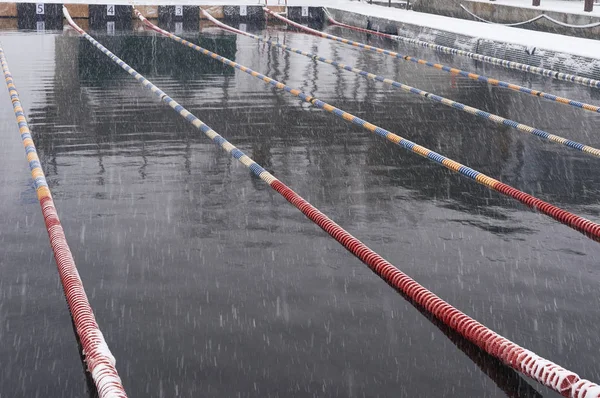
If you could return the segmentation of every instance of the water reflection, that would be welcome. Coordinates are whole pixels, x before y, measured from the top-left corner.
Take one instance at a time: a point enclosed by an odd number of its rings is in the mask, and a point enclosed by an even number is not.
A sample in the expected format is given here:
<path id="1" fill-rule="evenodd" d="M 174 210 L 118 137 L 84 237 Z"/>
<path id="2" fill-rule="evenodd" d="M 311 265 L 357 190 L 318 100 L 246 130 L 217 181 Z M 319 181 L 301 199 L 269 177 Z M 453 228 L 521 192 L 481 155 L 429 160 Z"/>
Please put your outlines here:
<path id="1" fill-rule="evenodd" d="M 37 62 L 51 70 L 49 78 L 30 77 L 20 90 L 32 98 L 27 104 L 34 137 L 86 285 L 130 395 L 187 396 L 259 396 L 283 394 L 287 396 L 541 396 L 515 374 L 439 325 L 430 323 L 354 259 L 264 185 L 141 88 L 138 83 L 84 40 L 67 33 L 52 37 L 54 52 Z M 93 32 L 97 39 L 215 129 L 353 233 L 456 306 L 527 347 L 593 375 L 598 364 L 584 345 L 597 340 L 592 326 L 598 321 L 596 247 L 587 245 L 585 238 L 477 185 L 310 106 L 247 75 L 146 31 L 106 33 L 103 29 Z M 591 217 L 598 211 L 596 160 L 518 133 L 294 54 L 284 53 L 254 41 L 203 27 L 203 33 L 184 31 L 184 37 L 221 54 L 518 187 Z M 262 32 L 287 43 L 493 112 L 593 144 L 596 115 L 587 115 L 500 90 L 297 33 L 272 30 Z M 70 347 L 73 335 L 51 339 L 41 332 L 39 343 Z M 27 253 L 16 251 L 15 260 L 33 264 Z M 559 84 L 550 87 L 560 94 L 574 89 Z M 35 395 L 36 386 L 24 386 L 25 395 Z M 19 369 L 25 362 L 10 359 L 9 364 Z M 10 67 L 26 72 L 25 63 Z M 481 369 L 498 387 L 479 375 Z M 13 337 L 3 330 L 0 341 Z M 591 95 L 582 87 L 575 94 Z M 455 345 L 469 357 L 457 355 Z M 557 311 L 564 321 L 556 326 Z M 19 242 L 18 234 L 5 239 Z M 539 88 L 539 79 L 528 83 Z"/>
<path id="2" fill-rule="evenodd" d="M 567 184 L 555 184 L 555 178 L 564 173 L 572 175 L 575 171 L 593 167 L 595 160 L 533 139 L 518 139 L 520 133 L 503 126 L 496 126 L 476 118 L 439 105 L 431 105 L 419 97 L 406 98 L 402 93 L 390 92 L 376 103 L 365 100 L 375 96 L 378 89 L 376 84 L 347 73 L 332 69 L 326 71 L 314 61 L 307 61 L 301 74 L 302 80 L 298 86 L 308 93 L 317 93 L 321 80 L 335 89 L 336 105 L 368 120 L 374 121 L 430 148 L 464 162 L 464 156 L 474 146 L 481 148 L 469 156 L 469 164 L 479 170 L 501 178 L 506 175 L 511 183 L 540 192 L 552 191 L 555 199 L 560 203 L 595 204 L 595 190 L 581 180 L 567 179 Z M 44 118 L 44 123 L 60 126 L 79 123 L 94 114 L 93 108 L 105 91 L 97 91 L 96 86 L 111 90 L 110 96 L 121 82 L 112 80 L 115 73 L 121 73 L 118 67 L 92 46 L 76 37 L 58 36 L 56 40 L 56 54 L 73 54 L 72 57 L 56 57 L 57 63 L 54 93 L 59 100 L 47 107 L 35 109 L 31 114 L 33 119 Z M 180 84 L 185 91 L 199 89 L 205 76 L 233 75 L 233 69 L 181 46 L 175 46 L 168 39 L 151 35 L 120 35 L 102 37 L 103 43 L 141 73 L 167 77 Z M 416 156 L 408 156 L 395 149 L 389 150 L 375 144 L 370 146 L 367 164 L 384 164 L 395 169 L 394 182 L 404 185 L 405 166 L 411 167 L 410 180 L 431 180 L 431 184 L 416 185 L 422 198 L 438 196 L 437 188 L 448 173 L 425 164 Z M 509 115 L 508 105 L 515 96 L 508 91 L 490 90 L 486 85 L 476 84 L 464 90 L 453 89 L 448 93 L 453 99 L 466 103 L 477 103 L 480 108 L 501 115 Z M 201 37 L 187 35 L 188 39 L 229 58 L 236 58 L 236 37 L 232 35 Z M 287 82 L 290 74 L 290 54 L 277 55 L 277 49 L 266 49 L 266 73 Z M 133 131 L 141 118 L 149 117 L 157 124 L 169 113 L 168 109 L 147 116 L 143 109 L 125 109 L 121 118 L 116 108 L 114 116 Z M 228 113 L 229 117 L 248 118 L 245 111 L 228 111 L 238 106 L 229 103 L 231 81 L 224 81 L 221 98 L 216 98 L 217 91 L 210 94 L 220 105 L 215 119 L 221 120 L 220 112 Z M 102 136 L 110 135 L 112 119 L 94 123 L 95 147 L 102 146 Z M 457 196 L 474 183 L 459 178 L 448 187 L 453 192 L 445 192 L 443 196 Z M 75 145 L 65 146 L 40 139 L 41 150 L 74 150 L 81 147 Z M 277 106 L 294 101 L 281 92 L 272 96 Z M 386 107 L 391 106 L 399 99 L 403 100 L 401 108 L 392 115 L 382 112 Z M 372 59 L 362 52 L 356 64 L 361 67 L 372 65 Z M 143 134 L 112 137 L 108 140 L 139 140 Z M 270 113 L 252 116 L 262 125 L 270 119 Z M 333 60 L 343 61 L 339 55 L 340 47 L 335 46 L 332 50 Z M 445 129 L 446 135 L 431 134 L 431 129 Z M 136 83 L 131 83 L 123 94 L 127 95 Z M 470 196 L 476 205 L 483 203 L 474 196 Z M 487 194 L 482 200 L 487 204 L 490 199 Z M 504 200 L 498 199 L 493 203 L 501 205 Z M 285 67 L 280 70 L 280 59 Z M 60 140 L 61 136 L 47 137 Z M 310 51 L 319 51 L 316 45 Z M 81 141 L 87 141 L 87 137 L 80 137 Z M 166 59 L 178 62 L 161 62 Z M 246 75 L 239 78 L 250 80 Z"/>
<path id="3" fill-rule="evenodd" d="M 329 135 L 345 142 L 352 139 L 364 146 L 364 161 L 374 178 L 364 181 L 359 191 L 364 192 L 364 203 L 378 199 L 378 177 L 389 179 L 389 183 L 411 190 L 414 198 L 421 200 L 438 199 L 441 207 L 465 213 L 465 217 L 454 218 L 452 222 L 470 225 L 498 235 L 532 233 L 531 227 L 510 225 L 513 220 L 495 207 L 514 207 L 509 199 L 488 191 L 466 179 L 452 176 L 451 172 L 348 125 L 326 114 L 313 110 L 297 99 L 279 91 L 268 92 L 252 102 L 240 97 L 240 83 L 246 95 L 260 84 L 244 74 L 234 77 L 234 69 L 154 34 L 101 36 L 101 41 L 141 73 L 154 76 L 153 80 L 168 93 L 175 89 L 182 103 L 211 110 L 207 121 L 226 121 L 223 132 L 236 141 L 241 131 L 228 131 L 227 125 L 244 126 L 244 138 L 250 142 L 250 155 L 275 174 L 280 171 L 272 168 L 272 135 L 284 127 L 277 119 L 285 106 L 299 102 L 303 105 L 288 110 L 294 129 L 304 130 L 300 121 L 309 116 L 328 128 L 312 138 L 314 143 L 326 142 Z M 298 70 L 299 57 L 248 40 L 241 47 L 250 51 L 238 52 L 238 37 L 229 34 L 203 35 L 189 32 L 185 38 L 246 65 L 265 63 L 265 72 L 276 79 L 297 81 L 296 86 L 311 94 L 320 95 L 320 86 L 333 89 L 333 97 L 325 91 L 322 98 L 369 121 L 376 121 L 382 126 L 510 184 L 545 198 L 545 192 L 552 192 L 551 200 L 559 205 L 597 205 L 598 178 L 591 171 L 597 160 L 530 138 L 522 138 L 520 133 L 404 93 L 381 88 L 371 81 L 307 59 Z M 46 125 L 53 133 L 35 137 L 49 174 L 58 174 L 57 153 L 82 152 L 97 158 L 97 184 L 103 185 L 105 180 L 104 155 L 121 151 L 140 160 L 139 175 L 145 180 L 148 156 L 173 156 L 181 152 L 190 173 L 189 127 L 172 115 L 170 109 L 158 107 L 147 94 L 140 98 L 136 81 L 120 78 L 125 73 L 80 37 L 56 36 L 56 67 L 54 86 L 46 106 L 33 108 L 29 116 L 35 123 Z M 493 90 L 482 84 L 471 84 L 460 90 L 456 81 L 451 80 L 449 86 L 438 87 L 436 92 L 464 103 L 476 103 L 482 109 L 502 115 L 511 114 L 509 105 L 515 101 L 515 94 L 509 91 Z M 303 136 L 294 133 L 283 140 L 288 147 L 303 147 L 311 161 L 319 167 L 317 181 L 325 186 L 334 175 L 322 172 L 337 167 L 327 152 L 307 143 Z M 330 49 L 332 59 L 343 62 L 343 47 L 315 42 L 310 50 L 315 53 Z M 361 51 L 357 55 L 356 66 L 366 69 L 370 68 L 377 56 Z M 176 144 L 167 155 L 162 147 L 173 137 L 172 131 L 188 132 L 177 137 L 186 140 L 185 147 Z M 67 126 L 84 126 L 82 132 L 64 131 Z M 345 164 L 353 163 L 355 154 L 347 151 Z M 582 171 L 591 177 L 584 179 L 569 178 Z M 344 138 L 349 132 L 353 138 L 365 134 L 365 139 Z M 426 79 L 412 84 L 417 86 L 429 84 Z M 475 212 L 487 220 L 468 217 Z M 267 106 L 266 111 L 257 111 L 257 104 Z M 393 112 L 385 112 L 395 108 L 398 101 L 403 105 Z M 325 199 L 338 196 L 325 191 Z M 564 179 L 564 183 L 556 184 L 556 179 Z M 164 128 L 164 120 L 169 120 L 169 126 Z M 148 124 L 150 131 L 139 127 Z M 395 74 L 400 72 L 394 62 Z"/>

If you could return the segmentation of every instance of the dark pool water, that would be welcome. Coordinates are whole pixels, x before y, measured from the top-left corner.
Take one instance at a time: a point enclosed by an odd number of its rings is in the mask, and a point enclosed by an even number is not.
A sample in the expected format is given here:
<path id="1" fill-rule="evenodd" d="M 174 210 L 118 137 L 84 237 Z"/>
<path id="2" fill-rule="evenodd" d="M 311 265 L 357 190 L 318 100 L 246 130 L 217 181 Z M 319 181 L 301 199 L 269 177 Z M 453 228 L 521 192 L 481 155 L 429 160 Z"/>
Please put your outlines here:
<path id="1" fill-rule="evenodd" d="M 118 369 L 130 397 L 526 397 L 557 396 L 530 380 L 525 380 L 424 315 L 238 162 L 234 161 L 87 42 L 68 30 L 38 32 L 5 28 L 0 35 L 69 242 L 98 322 L 117 361 Z M 130 31 L 91 32 L 98 40 L 363 242 L 447 301 L 513 341 L 594 381 L 600 380 L 599 344 L 600 246 L 571 229 L 284 93 L 267 87 L 261 81 L 135 26 Z M 295 54 L 287 54 L 202 24 L 202 30 L 183 32 L 186 38 L 525 191 L 592 220 L 600 221 L 600 159 L 549 143 Z M 0 112 L 0 397 L 90 397 L 88 386 L 8 95 L 2 88 Z M 322 39 L 270 26 L 258 32 L 296 47 L 317 53 L 599 148 L 599 115 L 501 89 Z M 584 101 L 600 104 L 598 91 L 488 66 L 330 27 L 331 32 Z"/>

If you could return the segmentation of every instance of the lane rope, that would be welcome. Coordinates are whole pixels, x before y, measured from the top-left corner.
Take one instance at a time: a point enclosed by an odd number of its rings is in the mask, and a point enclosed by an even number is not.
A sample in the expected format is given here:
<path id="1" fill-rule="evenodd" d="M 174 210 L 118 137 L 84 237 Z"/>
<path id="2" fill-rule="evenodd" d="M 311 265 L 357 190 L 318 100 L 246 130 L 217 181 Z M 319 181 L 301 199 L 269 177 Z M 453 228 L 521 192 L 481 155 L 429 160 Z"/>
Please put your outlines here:
<path id="1" fill-rule="evenodd" d="M 514 84 L 455 68 L 406 55 L 346 39 L 315 30 L 290 20 L 273 12 L 266 8 L 262 8 L 268 14 L 297 28 L 315 35 L 363 49 L 386 55 L 403 60 L 434 68 L 449 73 L 462 76 L 474 80 L 484 82 L 491 85 L 500 87 L 542 98 L 565 105 L 569 105 L 575 108 L 600 113 L 600 107 L 562 97 Z"/>
<path id="2" fill-rule="evenodd" d="M 600 88 L 600 81 L 598 80 L 543 68 L 493 57 L 445 46 L 438 45 L 436 44 L 398 35 L 393 35 L 362 28 L 336 21 L 326 9 L 324 9 L 330 24 L 335 25 L 364 33 L 373 34 L 415 46 L 428 48 L 441 53 L 461 56 L 509 69 L 513 69 L 559 80 L 579 84 L 585 86 L 596 88 Z"/>
<path id="3" fill-rule="evenodd" d="M 480 21 L 488 24 L 505 26 L 512 27 L 521 26 L 527 24 L 529 24 L 541 19 L 546 19 L 555 24 L 565 27 L 577 29 L 586 28 L 591 28 L 595 27 L 600 26 L 600 22 L 597 22 L 588 24 L 576 25 L 564 23 L 553 18 L 545 14 L 541 14 L 533 18 L 521 22 L 505 24 L 501 23 L 493 22 L 482 18 L 467 9 L 464 5 L 460 4 L 461 8 L 474 18 Z"/>
<path id="4" fill-rule="evenodd" d="M 178 103 L 77 26 L 70 17 L 66 8 L 62 9 L 70 25 L 86 38 L 91 43 L 131 75 L 156 96 L 233 157 L 242 163 L 256 176 L 265 182 L 343 246 L 389 284 L 400 291 L 424 309 L 485 351 L 501 360 L 505 364 L 559 392 L 566 394 L 580 394 L 580 398 L 593 398 L 588 392 L 599 386 L 592 382 L 581 378 L 576 374 L 561 367 L 523 348 L 494 332 L 444 301 L 412 279 L 372 250 L 333 221 L 276 178 Z"/>
<path id="5" fill-rule="evenodd" d="M 311 59 L 335 66 L 339 69 L 349 71 L 369 79 L 387 84 L 395 88 L 399 88 L 409 93 L 419 95 L 433 101 L 497 123 L 502 124 L 526 133 L 543 139 L 552 142 L 593 155 L 600 158 L 600 150 L 596 148 L 552 134 L 542 130 L 493 114 L 484 111 L 438 95 L 377 75 L 370 73 L 352 66 L 343 64 L 335 61 L 282 44 L 264 38 L 232 27 L 219 21 L 203 10 L 202 11 L 204 16 L 217 26 L 225 30 L 241 35 L 243 35 L 279 48 L 305 56 Z"/>
<path id="6" fill-rule="evenodd" d="M 83 349 L 83 355 L 89 371 L 93 379 L 100 398 L 122 398 L 127 396 L 115 366 L 115 360 L 94 317 L 93 311 L 90 305 L 56 210 L 31 134 L 3 49 L 0 46 L 0 61 L 21 137 L 37 195 L 41 208 L 53 253 L 68 306 Z"/>
<path id="7" fill-rule="evenodd" d="M 528 206 L 541 212 L 597 241 L 600 241 L 600 225 L 584 218 L 566 211 L 514 188 L 444 156 L 353 115 L 316 98 L 259 73 L 253 70 L 185 40 L 152 24 L 139 11 L 134 10 L 135 15 L 149 28 L 190 48 L 259 79 L 271 86 L 289 93 L 303 100 L 340 118 L 353 123 L 392 142 L 401 147 L 428 159 L 473 180 L 482 185 L 515 199 Z"/>

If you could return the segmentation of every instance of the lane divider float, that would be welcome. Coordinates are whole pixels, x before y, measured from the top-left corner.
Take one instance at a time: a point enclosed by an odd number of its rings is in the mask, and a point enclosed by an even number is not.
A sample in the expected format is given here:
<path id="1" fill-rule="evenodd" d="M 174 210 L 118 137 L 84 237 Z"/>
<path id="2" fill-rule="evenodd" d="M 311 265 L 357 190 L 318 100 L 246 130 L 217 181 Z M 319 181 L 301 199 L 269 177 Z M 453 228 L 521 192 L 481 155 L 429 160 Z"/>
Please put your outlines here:
<path id="1" fill-rule="evenodd" d="M 462 76 L 474 80 L 484 82 L 491 85 L 500 87 L 542 98 L 558 103 L 593 112 L 600 113 L 600 107 L 562 97 L 510 83 L 451 67 L 391 51 L 346 39 L 315 30 L 306 26 L 299 24 L 273 12 L 266 8 L 262 8 L 266 13 L 290 25 L 302 30 L 318 36 L 378 53 L 383 54 L 399 59 L 412 62 L 434 68 L 449 73 Z"/>
<path id="2" fill-rule="evenodd" d="M 521 22 L 513 23 L 499 23 L 490 21 L 480 17 L 475 14 L 467 9 L 464 5 L 460 4 L 460 7 L 466 12 L 474 18 L 482 22 L 489 24 L 505 26 L 514 27 L 532 23 L 536 21 L 541 19 L 545 19 L 555 24 L 565 27 L 576 29 L 580 29 L 591 28 L 595 27 L 600 26 L 600 22 L 591 23 L 587 24 L 582 24 L 578 25 L 565 23 L 557 20 L 545 14 L 541 14 L 533 18 Z"/>
<path id="3" fill-rule="evenodd" d="M 40 162 L 13 78 L 8 66 L 4 51 L 0 46 L 0 61 L 21 137 L 29 165 L 33 181 L 44 218 L 45 224 L 67 302 L 77 334 L 80 340 L 87 368 L 93 379 L 100 398 L 122 398 L 127 396 L 115 366 L 115 360 L 96 321 L 67 241 L 54 204 L 53 199 Z"/>
<path id="4" fill-rule="evenodd" d="M 364 33 L 372 34 L 398 41 L 415 46 L 428 48 L 441 53 L 461 56 L 498 66 L 530 73 L 563 81 L 571 82 L 590 87 L 600 88 L 600 81 L 598 80 L 575 75 L 556 71 L 493 57 L 445 46 L 397 35 L 388 34 L 358 27 L 336 21 L 326 9 L 324 9 L 330 24 L 335 25 Z"/>
<path id="5" fill-rule="evenodd" d="M 399 88 L 407 92 L 424 97 L 434 102 L 439 103 L 494 122 L 500 124 L 508 126 L 531 135 L 587 153 L 600 158 L 600 150 L 596 148 L 549 133 L 545 131 L 493 114 L 484 111 L 461 103 L 390 79 L 347 65 L 310 53 L 282 44 L 264 38 L 259 36 L 236 29 L 219 21 L 203 10 L 201 10 L 204 16 L 217 26 L 225 30 L 252 38 L 256 40 L 284 50 L 302 55 L 307 57 L 336 67 L 339 69 L 349 71 L 369 79 L 387 84 L 395 88 Z"/>
<path id="6" fill-rule="evenodd" d="M 425 288 L 384 259 L 313 206 L 216 132 L 94 39 L 77 26 L 70 17 L 66 8 L 62 8 L 68 23 L 86 39 L 131 75 L 156 96 L 233 157 L 242 163 L 255 175 L 266 183 L 304 214 L 308 218 L 320 227 L 389 284 L 403 293 L 415 303 L 485 351 L 501 360 L 505 364 L 559 392 L 568 395 L 579 394 L 580 398 L 600 398 L 600 396 L 588 393 L 598 387 L 595 383 L 581 378 L 576 374 L 561 367 L 523 348 L 494 332 L 447 303 Z"/>
<path id="7" fill-rule="evenodd" d="M 466 166 L 371 123 L 293 88 L 215 53 L 194 44 L 160 28 L 150 22 L 138 11 L 134 9 L 135 15 L 149 28 L 169 38 L 216 60 L 246 73 L 261 80 L 271 86 L 289 93 L 303 100 L 340 118 L 353 123 L 392 142 L 397 145 L 443 166 L 448 169 L 471 179 L 482 185 L 515 199 L 528 206 L 541 212 L 597 241 L 600 241 L 600 225 L 584 218 L 566 211 L 514 188 Z"/>

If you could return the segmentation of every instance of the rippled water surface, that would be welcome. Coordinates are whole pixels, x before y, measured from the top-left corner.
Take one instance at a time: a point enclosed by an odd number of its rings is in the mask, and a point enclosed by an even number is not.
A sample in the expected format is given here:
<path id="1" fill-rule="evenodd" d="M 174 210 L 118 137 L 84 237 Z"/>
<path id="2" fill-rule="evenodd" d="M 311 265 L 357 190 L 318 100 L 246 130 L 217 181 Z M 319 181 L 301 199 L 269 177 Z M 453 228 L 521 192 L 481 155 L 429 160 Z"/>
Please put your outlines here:
<path id="1" fill-rule="evenodd" d="M 6 28 L 0 35 L 69 242 L 98 321 L 112 351 L 125 386 L 131 397 L 415 397 L 419 396 L 532 397 L 557 396 L 532 381 L 521 378 L 423 314 L 243 166 L 223 152 L 85 40 L 68 30 L 36 32 Z M 479 185 L 253 78 L 135 25 L 114 35 L 90 31 L 99 41 L 358 238 L 441 297 L 508 338 L 592 380 L 598 381 L 600 246 L 579 233 Z M 183 32 L 186 38 L 525 191 L 592 220 L 600 221 L 600 159 L 529 136 L 298 55 L 281 52 L 203 24 L 200 30 Z M 0 397 L 80 397 L 91 396 L 9 99 L 3 88 L 0 108 Z M 498 88 L 271 25 L 255 31 L 287 44 L 367 70 L 599 148 L 598 115 Z M 330 27 L 330 32 L 583 101 L 600 104 L 599 91 L 489 66 Z"/>

